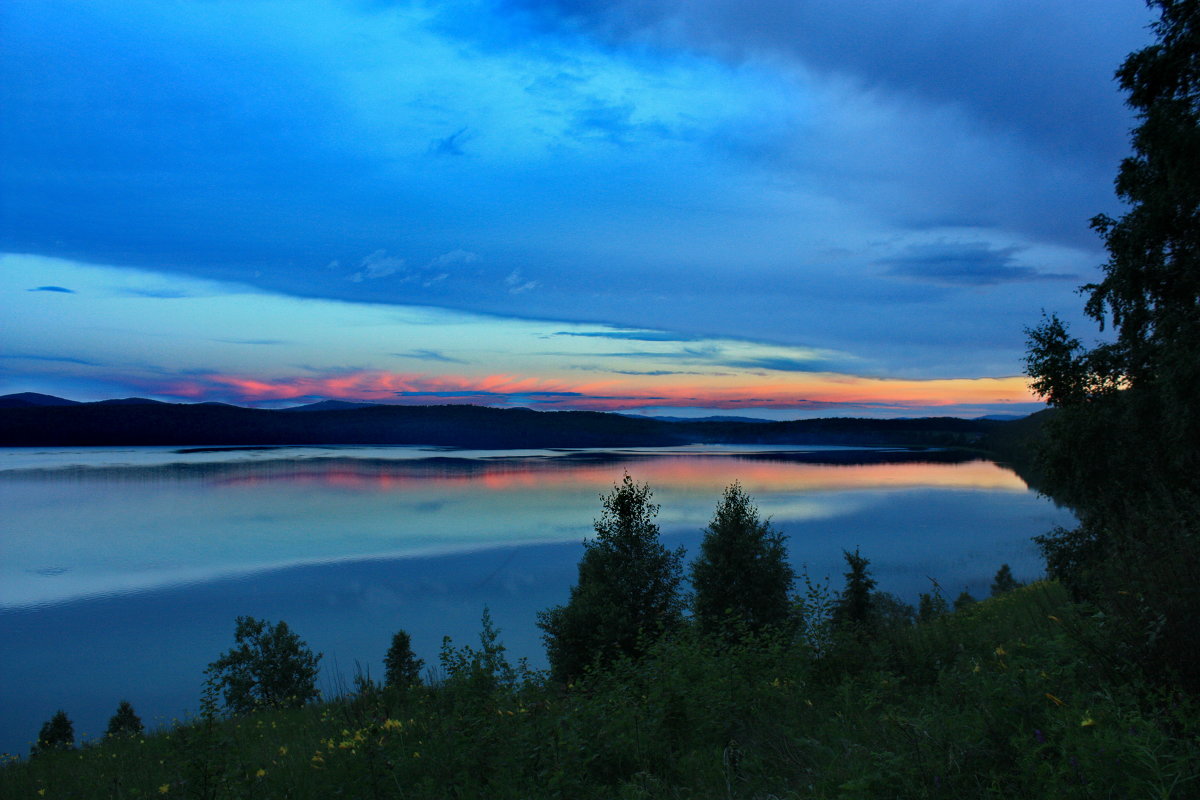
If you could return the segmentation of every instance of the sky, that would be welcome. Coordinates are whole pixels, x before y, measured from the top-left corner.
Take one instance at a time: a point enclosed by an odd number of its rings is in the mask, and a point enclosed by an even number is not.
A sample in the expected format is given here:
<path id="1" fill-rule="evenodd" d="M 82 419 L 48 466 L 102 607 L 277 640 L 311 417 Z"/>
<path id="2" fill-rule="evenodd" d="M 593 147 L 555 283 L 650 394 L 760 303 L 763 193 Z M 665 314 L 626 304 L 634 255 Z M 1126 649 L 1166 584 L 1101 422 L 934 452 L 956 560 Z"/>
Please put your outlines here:
<path id="1" fill-rule="evenodd" d="M 1135 122 L 1111 76 L 1126 54 L 1149 43 L 1151 13 L 1137 0 L 943 0 L 846 3 L 829 0 L 89 0 L 5 0 L 0 22 L 0 393 L 36 391 L 82 400 L 132 396 L 276 407 L 333 398 L 402 403 L 464 403 L 687 416 L 721 413 L 772 418 L 1013 414 L 1041 408 L 1022 375 L 1025 329 L 1054 311 L 1086 333 L 1077 287 L 1098 277 L 1105 252 L 1088 219 L 1122 212 L 1111 185 Z"/>

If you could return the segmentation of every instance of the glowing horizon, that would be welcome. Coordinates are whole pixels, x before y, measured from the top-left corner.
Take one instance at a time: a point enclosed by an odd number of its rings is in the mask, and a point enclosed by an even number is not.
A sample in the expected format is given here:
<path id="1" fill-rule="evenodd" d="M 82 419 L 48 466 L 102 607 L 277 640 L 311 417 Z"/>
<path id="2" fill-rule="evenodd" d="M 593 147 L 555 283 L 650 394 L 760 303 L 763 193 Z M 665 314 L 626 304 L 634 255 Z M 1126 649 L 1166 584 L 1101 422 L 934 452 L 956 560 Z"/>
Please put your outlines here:
<path id="1" fill-rule="evenodd" d="M 526 319 L 431 308 L 290 297 L 241 285 L 39 257 L 0 255 L 0 288 L 12 298 L 10 344 L 0 363 L 9 373 L 3 385 L 9 392 L 42 391 L 81 400 L 137 395 L 172 401 L 217 401 L 267 407 L 334 399 L 413 405 L 465 403 L 488 406 L 653 413 L 740 412 L 774 417 L 825 414 L 894 416 L 1026 413 L 1038 407 L 1023 376 L 915 378 L 869 374 L 875 366 L 851 353 L 739 339 L 563 321 Z"/>

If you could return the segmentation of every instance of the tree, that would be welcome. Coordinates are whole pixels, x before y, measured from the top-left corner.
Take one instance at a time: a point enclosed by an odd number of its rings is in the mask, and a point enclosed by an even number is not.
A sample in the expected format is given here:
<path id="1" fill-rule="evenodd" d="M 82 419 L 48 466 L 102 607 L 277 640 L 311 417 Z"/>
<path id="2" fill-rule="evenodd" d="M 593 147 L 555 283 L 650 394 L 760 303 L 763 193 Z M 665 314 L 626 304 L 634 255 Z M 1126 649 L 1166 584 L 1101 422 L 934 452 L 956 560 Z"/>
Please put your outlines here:
<path id="1" fill-rule="evenodd" d="M 140 719 L 129 702 L 122 699 L 115 714 L 110 718 L 106 732 L 107 737 L 129 736 L 142 734 L 144 728 Z"/>
<path id="2" fill-rule="evenodd" d="M 872 624 L 874 615 L 873 590 L 876 585 L 875 579 L 871 578 L 868 570 L 869 560 L 861 556 L 857 547 L 855 552 L 842 551 L 850 571 L 844 573 L 846 584 L 837 601 L 834 612 L 834 619 L 841 626 L 863 627 Z"/>
<path id="3" fill-rule="evenodd" d="M 1016 580 L 1008 564 L 1002 564 L 995 575 L 990 587 L 991 592 L 991 596 L 995 597 L 1012 591 L 1023 586 L 1024 584 Z"/>
<path id="4" fill-rule="evenodd" d="M 226 706 L 234 713 L 245 713 L 260 707 L 300 707 L 319 695 L 315 685 L 321 654 L 314 654 L 282 620 L 276 624 L 246 616 L 239 616 L 236 621 L 235 647 L 210 664 L 206 671 L 209 683 L 223 692 Z"/>
<path id="5" fill-rule="evenodd" d="M 788 561 L 784 535 L 759 518 L 758 511 L 740 485 L 737 481 L 726 489 L 710 523 L 704 530 L 699 557 L 691 566 L 691 579 L 694 592 L 692 600 L 694 617 L 704 630 L 732 636 L 740 629 L 756 633 L 766 628 L 784 626 L 789 619 L 791 608 L 790 594 L 795 575 Z"/>
<path id="6" fill-rule="evenodd" d="M 603 498 L 603 512 L 593 525 L 597 538 L 585 541 L 576 585 L 571 588 L 567 604 L 538 613 L 538 626 L 542 629 L 553 678 L 565 681 L 574 678 L 594 663 L 607 664 L 620 656 L 641 657 L 650 639 L 678 624 L 682 618 L 682 604 L 679 594 L 683 549 L 670 551 L 659 541 L 659 529 L 654 520 L 659 507 L 650 501 L 651 492 L 645 484 L 636 484 L 627 473 L 622 482 Z"/>
<path id="7" fill-rule="evenodd" d="M 1101 281 L 1084 286 L 1086 315 L 1115 334 L 1109 342 L 1086 349 L 1054 315 L 1029 332 L 1026 366 L 1034 388 L 1054 409 L 1042 455 L 1046 492 L 1073 507 L 1081 524 L 1075 529 L 1057 529 L 1039 539 L 1050 576 L 1061 580 L 1075 596 L 1099 607 L 1114 624 L 1124 624 L 1120 639 L 1133 644 L 1144 664 L 1200 687 L 1200 634 L 1193 622 L 1200 607 L 1200 496 L 1194 475 L 1200 474 L 1200 325 L 1200 39 L 1199 0 L 1149 0 L 1159 13 L 1154 44 L 1130 54 L 1115 74 L 1139 120 L 1131 141 L 1133 153 L 1120 164 L 1115 190 L 1128 209 L 1118 220 L 1101 214 L 1091 220 L 1109 252 Z"/>
<path id="8" fill-rule="evenodd" d="M 968 590 L 964 588 L 964 589 L 955 600 L 953 605 L 956 612 L 961 611 L 973 605 L 978 601 L 970 594 Z"/>
<path id="9" fill-rule="evenodd" d="M 31 754 L 35 755 L 52 751 L 72 749 L 75 741 L 73 724 L 64 710 L 60 709 L 41 727 L 36 744 L 32 748 Z"/>
<path id="10" fill-rule="evenodd" d="M 412 650 L 410 635 L 406 632 L 401 630 L 394 634 L 391 644 L 385 656 L 385 685 L 396 687 L 407 687 L 416 685 L 420 683 L 420 673 L 424 664 L 423 660 L 417 658 Z"/>

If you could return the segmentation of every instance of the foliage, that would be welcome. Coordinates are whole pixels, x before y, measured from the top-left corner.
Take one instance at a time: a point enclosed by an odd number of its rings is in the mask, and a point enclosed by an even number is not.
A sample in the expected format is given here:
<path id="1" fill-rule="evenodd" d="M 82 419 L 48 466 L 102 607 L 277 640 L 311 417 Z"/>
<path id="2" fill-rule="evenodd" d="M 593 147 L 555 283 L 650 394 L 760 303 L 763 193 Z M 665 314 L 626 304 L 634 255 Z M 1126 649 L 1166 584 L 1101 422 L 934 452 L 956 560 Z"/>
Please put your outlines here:
<path id="1" fill-rule="evenodd" d="M 451 681 L 400 689 L 384 688 L 300 708 L 266 708 L 228 719 L 200 719 L 145 737 L 115 737 L 75 752 L 53 752 L 0 767 L 0 797 L 129 797 L 450 798 L 501 800 L 652 798 L 977 798 L 1190 798 L 1200 785 L 1200 705 L 1186 695 L 1158 692 L 1139 679 L 1109 677 L 1101 658 L 1113 641 L 1094 616 L 1071 604 L 1058 585 L 1042 582 L 915 625 L 890 630 L 855 672 L 818 669 L 821 659 L 802 641 L 770 632 L 731 643 L 690 626 L 650 643 L 637 659 L 618 657 L 605 669 L 588 672 L 572 689 L 536 676 L 478 695 Z"/>
<path id="2" fill-rule="evenodd" d="M 978 601 L 965 588 L 955 600 L 953 605 L 955 611 L 961 611 L 966 609 Z"/>
<path id="3" fill-rule="evenodd" d="M 518 683 L 518 671 L 508 661 L 505 647 L 492 620 L 489 609 L 485 606 L 481 619 L 480 648 L 476 649 L 467 644 L 455 649 L 449 636 L 444 637 L 439 660 L 447 683 L 487 693 L 503 688 L 512 689 Z M 525 672 L 523 663 L 521 673 Z"/>
<path id="4" fill-rule="evenodd" d="M 650 501 L 651 492 L 645 484 L 636 484 L 627 473 L 622 482 L 603 498 L 603 513 L 594 525 L 597 538 L 583 542 L 585 550 L 578 567 L 578 578 L 566 604 L 538 613 L 538 626 L 543 630 L 552 676 L 561 681 L 572 680 L 593 664 L 608 664 L 620 656 L 638 657 L 658 634 L 676 627 L 682 619 L 682 602 L 678 591 L 682 575 L 682 548 L 671 552 L 659 541 L 659 529 L 654 520 L 659 507 Z"/>
<path id="5" fill-rule="evenodd" d="M 1163 676 L 1173 676 L 1200 688 L 1200 632 L 1192 622 L 1200 608 L 1200 498 L 1194 478 L 1200 471 L 1200 313 L 1200 109 L 1200 4 L 1195 0 L 1150 0 L 1160 13 L 1153 44 L 1128 56 L 1116 75 L 1140 121 L 1132 135 L 1133 154 L 1121 164 L 1115 188 L 1129 210 L 1118 220 L 1101 214 L 1091 221 L 1109 251 L 1101 281 L 1085 286 L 1086 312 L 1102 329 L 1111 322 L 1113 340 L 1088 349 L 1053 315 L 1029 333 L 1027 368 L 1034 389 L 1056 408 L 1042 456 L 1046 492 L 1073 507 L 1081 523 L 1075 530 L 1057 529 L 1038 539 L 1052 576 L 1060 578 L 1078 599 L 1086 599 L 1122 628 L 1137 658 Z"/>
<path id="6" fill-rule="evenodd" d="M 835 621 L 842 627 L 867 627 L 875 621 L 874 606 L 874 589 L 876 582 L 870 575 L 868 570 L 869 562 L 856 548 L 855 552 L 842 551 L 850 571 L 844 573 L 846 581 L 844 589 L 839 595 L 834 614 Z"/>
<path id="7" fill-rule="evenodd" d="M 758 510 L 738 482 L 726 488 L 700 544 L 700 556 L 691 564 L 692 601 L 693 617 L 706 632 L 723 631 L 728 638 L 736 631 L 759 633 L 768 627 L 782 627 L 789 621 L 791 608 L 790 595 L 795 575 L 788 561 L 784 535 L 759 517 Z"/>
<path id="8" fill-rule="evenodd" d="M 31 754 L 40 754 L 58 750 L 72 749 L 75 743 L 74 726 L 65 711 L 60 709 L 42 726 L 35 744 L 31 750 Z"/>
<path id="9" fill-rule="evenodd" d="M 142 722 L 128 701 L 122 700 L 119 704 L 116 712 L 109 720 L 106 732 L 107 737 L 142 735 L 144 728 Z"/>
<path id="10" fill-rule="evenodd" d="M 411 646 L 411 638 L 407 632 L 400 630 L 393 635 L 392 642 L 384 658 L 385 674 L 385 685 L 397 687 L 412 686 L 420 683 L 420 677 L 424 662 L 415 655 Z"/>
<path id="11" fill-rule="evenodd" d="M 299 707 L 316 698 L 318 694 L 315 684 L 321 654 L 313 654 L 306 644 L 282 620 L 276 624 L 246 616 L 239 616 L 236 621 L 235 647 L 210 664 L 206 671 L 211 687 L 222 690 L 226 707 L 235 714 L 242 714 L 261 707 Z"/>
<path id="12" fill-rule="evenodd" d="M 1009 592 L 1024 585 L 1015 579 L 1008 564 L 1002 564 L 995 575 L 990 587 L 991 596 L 995 596 Z"/>

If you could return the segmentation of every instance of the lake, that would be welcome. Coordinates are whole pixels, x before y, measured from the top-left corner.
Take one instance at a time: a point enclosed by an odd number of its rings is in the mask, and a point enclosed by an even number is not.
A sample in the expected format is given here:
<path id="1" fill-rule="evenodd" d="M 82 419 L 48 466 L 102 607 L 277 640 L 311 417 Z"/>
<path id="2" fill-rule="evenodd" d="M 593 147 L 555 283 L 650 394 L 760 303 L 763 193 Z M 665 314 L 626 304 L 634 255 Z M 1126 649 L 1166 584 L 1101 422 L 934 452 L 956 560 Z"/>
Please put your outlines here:
<path id="1" fill-rule="evenodd" d="M 25 754 L 42 723 L 61 707 L 74 719 L 77 737 L 97 738 L 120 700 L 127 698 L 150 727 L 197 710 L 205 665 L 233 644 L 234 619 L 240 614 L 285 621 L 323 657 L 321 687 L 330 694 L 348 685 L 359 668 L 381 677 L 383 656 L 396 629 L 409 631 L 417 654 L 433 666 L 443 635 L 474 644 L 487 605 L 512 656 L 546 664 L 534 614 L 564 601 L 603 494 L 627 472 L 652 488 L 665 544 L 685 547 L 690 561 L 725 486 L 737 479 L 788 539 L 793 564 L 841 589 L 842 550 L 860 548 L 881 588 L 912 602 L 937 579 L 950 601 L 965 588 L 981 598 L 1000 563 L 1010 563 L 1018 577 L 1035 578 L 1043 567 L 1030 538 L 1073 518 L 1030 490 L 1013 471 L 986 460 L 949 460 L 945 454 L 782 447 L 705 446 L 618 450 L 471 451 L 412 447 L 299 447 L 179 450 L 168 448 L 0 448 L 0 751 Z"/>

